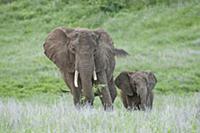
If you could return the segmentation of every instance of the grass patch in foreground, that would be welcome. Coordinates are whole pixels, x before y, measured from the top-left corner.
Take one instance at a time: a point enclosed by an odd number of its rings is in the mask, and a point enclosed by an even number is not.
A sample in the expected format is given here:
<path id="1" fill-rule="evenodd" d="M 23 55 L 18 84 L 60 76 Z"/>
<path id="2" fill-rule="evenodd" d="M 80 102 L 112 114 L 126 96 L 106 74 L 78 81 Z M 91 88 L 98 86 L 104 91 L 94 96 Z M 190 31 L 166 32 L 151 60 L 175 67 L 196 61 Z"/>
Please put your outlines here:
<path id="1" fill-rule="evenodd" d="M 154 106 L 152 111 L 148 112 L 138 111 L 130 112 L 125 110 L 122 105 L 119 99 L 116 100 L 115 105 L 115 110 L 112 112 L 107 112 L 103 111 L 100 101 L 96 100 L 94 109 L 85 108 L 81 111 L 77 111 L 72 104 L 72 99 L 70 96 L 66 95 L 62 97 L 52 98 L 48 96 L 33 97 L 33 98 L 25 101 L 21 100 L 10 99 L 0 99 L 0 132 L 14 132 L 18 133 L 27 132 L 66 132 L 73 133 L 93 132 L 97 133 L 108 132 L 122 133 L 120 132 L 151 133 L 163 133 L 176 132 L 187 133 L 189 132 L 196 133 L 200 131 L 200 107 L 200 94 L 198 93 L 191 95 L 185 95 L 181 96 L 175 95 L 155 95 Z"/>

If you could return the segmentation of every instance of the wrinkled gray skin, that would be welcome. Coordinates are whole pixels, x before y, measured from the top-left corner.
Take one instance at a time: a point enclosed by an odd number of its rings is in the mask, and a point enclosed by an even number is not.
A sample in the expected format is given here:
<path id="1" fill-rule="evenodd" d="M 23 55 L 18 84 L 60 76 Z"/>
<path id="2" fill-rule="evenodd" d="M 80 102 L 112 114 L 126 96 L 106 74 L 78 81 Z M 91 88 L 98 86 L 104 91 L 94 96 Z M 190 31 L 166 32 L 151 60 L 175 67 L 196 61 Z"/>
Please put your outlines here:
<path id="1" fill-rule="evenodd" d="M 155 76 L 152 72 L 123 72 L 115 79 L 115 83 L 117 87 L 121 90 L 121 96 L 124 107 L 128 109 L 135 109 L 144 110 L 148 108 L 148 109 L 152 109 L 153 103 L 153 93 L 152 91 L 155 86 L 157 82 L 157 80 Z"/>
<path id="2" fill-rule="evenodd" d="M 63 75 L 64 80 L 66 84 L 70 89 L 73 96 L 73 100 L 76 107 L 80 107 L 81 104 L 93 105 L 94 97 L 94 93 L 92 87 L 95 84 L 103 84 L 104 86 L 99 93 L 104 109 L 113 109 L 112 104 L 114 101 L 117 94 L 113 79 L 113 73 L 115 66 L 115 55 L 119 55 L 123 56 L 128 54 L 123 50 L 114 48 L 112 39 L 110 37 L 104 30 L 100 29 L 96 30 L 83 29 L 77 28 L 79 29 L 72 29 L 68 28 L 58 27 L 49 33 L 47 38 L 44 44 L 45 55 L 52 61 L 53 61 L 60 70 Z M 75 84 L 75 71 L 79 72 L 78 73 L 78 77 L 77 86 Z M 94 81 L 94 71 L 96 74 L 98 80 Z"/>

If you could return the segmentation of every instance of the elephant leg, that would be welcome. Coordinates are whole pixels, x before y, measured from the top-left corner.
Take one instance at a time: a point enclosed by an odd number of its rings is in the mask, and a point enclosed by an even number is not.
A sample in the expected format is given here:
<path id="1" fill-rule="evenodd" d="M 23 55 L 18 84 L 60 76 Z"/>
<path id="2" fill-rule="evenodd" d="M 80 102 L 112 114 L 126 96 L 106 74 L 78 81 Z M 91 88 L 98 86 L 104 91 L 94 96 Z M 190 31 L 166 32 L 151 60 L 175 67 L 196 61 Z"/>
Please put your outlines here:
<path id="1" fill-rule="evenodd" d="M 137 96 L 133 96 L 132 99 L 132 103 L 134 110 L 139 110 L 140 101 L 140 97 L 136 95 Z"/>
<path id="2" fill-rule="evenodd" d="M 147 104 L 147 96 L 143 95 L 139 98 L 141 98 L 141 104 L 139 106 L 140 109 L 144 111 L 146 110 Z"/>
<path id="3" fill-rule="evenodd" d="M 114 103 L 114 101 L 117 95 L 116 86 L 115 88 L 113 77 L 112 77 L 110 81 L 108 83 L 109 91 L 112 99 L 112 103 Z"/>
<path id="4" fill-rule="evenodd" d="M 140 98 L 141 102 L 140 101 L 139 109 L 143 110 L 144 111 L 146 109 L 147 105 L 148 95 L 148 91 L 146 87 L 142 87 L 142 88 L 136 90 L 137 94 Z"/>
<path id="5" fill-rule="evenodd" d="M 126 98 L 129 111 L 130 110 L 134 109 L 134 105 L 132 96 L 126 96 Z"/>
<path id="6" fill-rule="evenodd" d="M 69 73 L 65 73 L 64 76 L 64 80 L 66 84 L 70 89 L 73 96 L 73 101 L 75 106 L 79 108 L 80 106 L 81 92 L 81 86 L 80 82 L 78 82 L 79 86 L 77 89 L 74 85 L 74 81 L 73 83 L 74 79 L 74 74 Z"/>
<path id="7" fill-rule="evenodd" d="M 113 108 L 112 104 L 112 100 L 108 86 L 106 75 L 106 74 L 105 72 L 101 72 L 97 74 L 98 84 L 102 85 L 101 89 L 100 90 L 101 95 L 100 98 L 104 107 L 105 110 L 112 110 Z"/>
<path id="8" fill-rule="evenodd" d="M 151 110 L 153 106 L 153 101 L 154 95 L 152 91 L 149 92 L 148 102 L 148 106 Z"/>
<path id="9" fill-rule="evenodd" d="M 122 91 L 121 94 L 121 99 L 123 104 L 125 108 L 128 108 L 127 97 Z"/>

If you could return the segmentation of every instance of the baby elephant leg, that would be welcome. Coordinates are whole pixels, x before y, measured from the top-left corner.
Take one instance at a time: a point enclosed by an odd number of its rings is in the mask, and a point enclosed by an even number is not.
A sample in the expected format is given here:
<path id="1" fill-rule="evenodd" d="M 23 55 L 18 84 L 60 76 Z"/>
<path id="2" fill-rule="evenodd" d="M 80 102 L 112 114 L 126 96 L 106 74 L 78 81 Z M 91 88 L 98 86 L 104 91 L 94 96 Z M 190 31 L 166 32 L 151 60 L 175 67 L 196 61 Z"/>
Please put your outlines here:
<path id="1" fill-rule="evenodd" d="M 121 99 L 123 104 L 126 109 L 128 108 L 127 96 L 121 91 Z"/>
<path id="2" fill-rule="evenodd" d="M 152 109 L 153 105 L 153 101 L 154 95 L 152 91 L 150 91 L 149 94 L 147 102 L 147 105 L 149 109 Z"/>

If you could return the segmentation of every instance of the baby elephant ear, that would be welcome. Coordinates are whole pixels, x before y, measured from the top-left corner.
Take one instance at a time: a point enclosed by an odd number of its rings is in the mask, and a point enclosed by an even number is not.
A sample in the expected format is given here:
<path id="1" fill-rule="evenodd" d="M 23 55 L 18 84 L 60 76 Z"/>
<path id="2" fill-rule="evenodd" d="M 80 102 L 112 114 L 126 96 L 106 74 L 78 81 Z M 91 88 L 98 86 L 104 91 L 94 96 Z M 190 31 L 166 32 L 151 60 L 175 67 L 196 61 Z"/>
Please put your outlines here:
<path id="1" fill-rule="evenodd" d="M 132 96 L 133 94 L 133 93 L 130 83 L 130 78 L 128 74 L 128 72 L 122 72 L 122 74 L 121 72 L 119 76 L 117 76 L 116 80 L 115 78 L 115 83 L 118 88 L 122 90 L 120 91 L 122 91 L 127 95 Z"/>
<path id="2" fill-rule="evenodd" d="M 157 80 L 155 76 L 152 72 L 149 72 L 148 75 L 148 86 L 150 89 L 151 90 L 154 88 L 157 82 Z"/>

